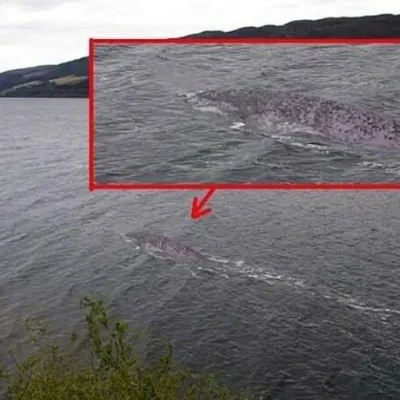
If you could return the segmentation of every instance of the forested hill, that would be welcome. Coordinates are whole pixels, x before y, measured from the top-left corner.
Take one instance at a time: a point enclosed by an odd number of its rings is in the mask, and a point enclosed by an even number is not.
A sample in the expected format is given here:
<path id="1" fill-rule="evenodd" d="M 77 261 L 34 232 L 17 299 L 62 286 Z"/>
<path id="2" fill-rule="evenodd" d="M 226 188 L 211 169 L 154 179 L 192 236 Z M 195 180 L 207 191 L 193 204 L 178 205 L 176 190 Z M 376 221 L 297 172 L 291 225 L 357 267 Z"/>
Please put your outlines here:
<path id="1" fill-rule="evenodd" d="M 243 38 L 266 37 L 318 37 L 322 38 L 337 37 L 374 37 L 379 38 L 386 37 L 395 37 L 400 38 L 400 15 L 383 14 L 375 16 L 328 18 L 317 20 L 301 20 L 290 22 L 281 26 L 269 25 L 258 27 L 244 27 L 229 32 L 219 31 L 206 31 L 185 36 L 187 38 Z M 0 97 L 88 97 L 88 56 L 78 59 L 56 65 L 47 65 L 8 71 L 0 73 Z"/>
<path id="2" fill-rule="evenodd" d="M 87 97 L 88 91 L 88 57 L 81 58 L 56 65 L 47 65 L 8 71 L 0 73 L 0 97 Z"/>
<path id="3" fill-rule="evenodd" d="M 259 27 L 244 27 L 231 31 L 226 32 L 222 31 L 206 31 L 186 36 L 191 38 L 198 37 L 297 37 L 319 37 L 323 38 L 336 37 L 380 37 L 400 37 L 400 15 L 386 14 L 381 15 L 358 17 L 327 18 L 316 20 L 301 20 L 293 21 L 283 25 L 278 26 L 274 25 L 267 25 Z"/>

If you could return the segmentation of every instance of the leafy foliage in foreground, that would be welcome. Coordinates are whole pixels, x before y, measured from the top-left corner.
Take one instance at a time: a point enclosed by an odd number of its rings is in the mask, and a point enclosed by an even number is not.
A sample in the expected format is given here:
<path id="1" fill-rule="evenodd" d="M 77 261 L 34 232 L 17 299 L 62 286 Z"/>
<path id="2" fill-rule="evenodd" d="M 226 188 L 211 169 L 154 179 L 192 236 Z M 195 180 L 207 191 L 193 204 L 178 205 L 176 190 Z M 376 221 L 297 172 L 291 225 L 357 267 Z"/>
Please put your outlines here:
<path id="1" fill-rule="evenodd" d="M 175 366 L 172 360 L 172 350 L 170 346 L 165 354 L 153 365 L 147 366 L 140 362 L 134 343 L 134 337 L 128 337 L 128 325 L 122 321 L 111 323 L 102 301 L 95 301 L 85 296 L 80 305 L 85 311 L 90 358 L 90 362 L 85 364 L 73 361 L 57 346 L 40 347 L 38 351 L 30 355 L 21 363 L 15 362 L 15 367 L 11 371 L 3 372 L 1 377 L 6 386 L 7 399 L 14 400 L 148 400 L 159 400 L 194 399 L 214 400 L 249 399 L 244 393 L 236 397 L 225 387 L 218 384 L 213 376 L 195 374 L 186 369 L 181 369 Z"/>

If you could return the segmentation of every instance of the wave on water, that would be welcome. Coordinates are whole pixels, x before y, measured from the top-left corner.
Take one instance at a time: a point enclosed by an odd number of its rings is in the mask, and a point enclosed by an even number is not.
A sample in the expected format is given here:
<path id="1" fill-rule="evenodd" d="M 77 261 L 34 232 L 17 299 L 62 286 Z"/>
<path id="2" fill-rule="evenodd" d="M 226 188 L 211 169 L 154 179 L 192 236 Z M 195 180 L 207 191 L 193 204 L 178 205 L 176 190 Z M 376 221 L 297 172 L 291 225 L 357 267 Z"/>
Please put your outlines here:
<path id="1" fill-rule="evenodd" d="M 348 295 L 339 293 L 331 294 L 328 288 L 321 288 L 310 285 L 301 279 L 283 274 L 263 266 L 257 267 L 248 263 L 244 260 L 234 260 L 227 258 L 204 253 L 198 253 L 205 257 L 195 259 L 181 258 L 178 253 L 174 253 L 176 263 L 184 261 L 191 267 L 190 272 L 192 277 L 197 278 L 201 275 L 206 275 L 211 277 L 218 276 L 225 279 L 237 279 L 243 278 L 263 282 L 271 285 L 280 284 L 300 290 L 304 290 L 310 295 L 319 296 L 328 300 L 332 300 L 347 307 L 363 312 L 381 314 L 383 319 L 390 315 L 400 315 L 400 310 L 393 309 L 386 307 L 373 307 Z M 165 250 L 160 247 L 158 250 L 154 250 L 155 245 L 150 246 L 136 244 L 135 239 L 131 239 L 128 235 L 117 232 L 123 239 L 126 243 L 133 244 L 135 251 L 139 250 L 143 251 L 152 257 L 159 259 L 172 260 L 169 254 L 165 254 Z M 185 250 L 190 248 L 172 240 L 173 245 Z M 152 235 L 144 240 L 152 240 L 153 236 Z M 207 261 L 207 263 L 199 263 L 194 261 Z"/>
<path id="2" fill-rule="evenodd" d="M 400 315 L 400 310 L 390 308 L 386 307 L 374 307 L 367 305 L 367 304 L 355 299 L 348 295 L 339 295 L 336 299 L 336 301 L 349 307 L 355 309 L 362 311 L 367 312 L 377 313 L 385 315 L 389 314 L 396 315 Z"/>

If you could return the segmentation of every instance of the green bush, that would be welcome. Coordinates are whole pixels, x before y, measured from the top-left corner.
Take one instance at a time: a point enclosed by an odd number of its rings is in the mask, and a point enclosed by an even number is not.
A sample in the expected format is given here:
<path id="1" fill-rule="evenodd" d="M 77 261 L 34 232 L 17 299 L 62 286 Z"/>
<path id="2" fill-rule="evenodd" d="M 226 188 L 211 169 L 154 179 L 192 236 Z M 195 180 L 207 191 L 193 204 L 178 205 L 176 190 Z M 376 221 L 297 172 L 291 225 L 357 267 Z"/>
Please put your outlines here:
<path id="1" fill-rule="evenodd" d="M 137 335 L 128 337 L 128 325 L 120 319 L 112 324 L 102 301 L 95 301 L 85 296 L 80 305 L 85 310 L 86 324 L 90 359 L 86 362 L 78 362 L 61 350 L 59 346 L 41 346 L 20 363 L 14 359 L 15 367 L 2 373 L 1 378 L 5 386 L 6 398 L 10 400 L 138 400 L 173 400 L 180 399 L 195 400 L 199 399 L 212 400 L 249 399 L 243 392 L 237 398 L 224 386 L 218 384 L 213 376 L 196 374 L 187 369 L 178 368 L 173 362 L 171 345 L 161 358 L 151 365 L 146 365 L 139 361 L 139 356 L 135 346 Z M 37 328 L 38 333 L 44 333 L 43 328 Z M 76 340 L 77 336 L 73 334 L 71 339 Z M 37 335 L 32 338 L 37 342 Z"/>

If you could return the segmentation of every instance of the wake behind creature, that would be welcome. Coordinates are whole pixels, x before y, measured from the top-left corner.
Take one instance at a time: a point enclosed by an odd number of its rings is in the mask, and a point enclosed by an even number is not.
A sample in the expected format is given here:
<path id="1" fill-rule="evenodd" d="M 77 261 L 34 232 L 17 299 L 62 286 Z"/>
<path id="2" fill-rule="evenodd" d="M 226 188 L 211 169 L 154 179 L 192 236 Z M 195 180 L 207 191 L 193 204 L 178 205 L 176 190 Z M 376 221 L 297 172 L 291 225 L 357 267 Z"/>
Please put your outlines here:
<path id="1" fill-rule="evenodd" d="M 259 125 L 267 122 L 279 124 L 284 123 L 300 126 L 331 139 L 343 142 L 366 144 L 387 148 L 395 148 L 400 147 L 400 123 L 390 116 L 380 114 L 353 104 L 342 103 L 335 100 L 312 96 L 306 96 L 287 92 L 271 93 L 261 88 L 251 88 L 249 89 L 211 90 L 200 91 L 194 94 L 187 95 L 188 101 L 197 107 L 213 107 L 225 113 L 240 117 L 244 123 L 249 124 L 255 123 Z"/>

